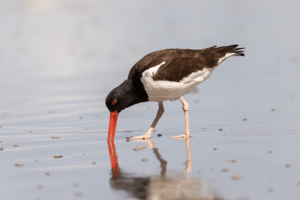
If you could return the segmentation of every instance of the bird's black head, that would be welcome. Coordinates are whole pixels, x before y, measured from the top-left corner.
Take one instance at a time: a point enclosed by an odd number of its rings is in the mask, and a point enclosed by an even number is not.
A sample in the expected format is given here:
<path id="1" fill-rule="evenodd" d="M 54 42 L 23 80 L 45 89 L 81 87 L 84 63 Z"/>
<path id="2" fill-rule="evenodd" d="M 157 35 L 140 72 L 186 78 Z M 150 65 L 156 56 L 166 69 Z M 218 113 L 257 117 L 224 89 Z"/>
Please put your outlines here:
<path id="1" fill-rule="evenodd" d="M 115 88 L 110 92 L 106 98 L 106 105 L 108 109 L 110 112 L 114 112 L 116 111 L 119 113 L 126 108 L 136 103 L 135 101 L 136 97 L 135 92 L 133 86 L 130 82 L 126 80 L 119 86 Z"/>
<path id="2" fill-rule="evenodd" d="M 138 78 L 139 82 L 132 80 L 125 80 L 122 84 L 111 91 L 106 98 L 106 105 L 108 109 L 110 112 L 110 119 L 108 135 L 108 141 L 114 141 L 114 138 L 116 127 L 118 115 L 120 112 L 126 108 L 138 103 L 148 101 L 148 96 L 142 84 Z"/>
<path id="3" fill-rule="evenodd" d="M 116 110 L 119 114 L 124 108 L 124 97 L 118 87 L 117 87 L 110 92 L 106 98 L 106 105 L 108 109 L 111 112 L 115 112 Z"/>

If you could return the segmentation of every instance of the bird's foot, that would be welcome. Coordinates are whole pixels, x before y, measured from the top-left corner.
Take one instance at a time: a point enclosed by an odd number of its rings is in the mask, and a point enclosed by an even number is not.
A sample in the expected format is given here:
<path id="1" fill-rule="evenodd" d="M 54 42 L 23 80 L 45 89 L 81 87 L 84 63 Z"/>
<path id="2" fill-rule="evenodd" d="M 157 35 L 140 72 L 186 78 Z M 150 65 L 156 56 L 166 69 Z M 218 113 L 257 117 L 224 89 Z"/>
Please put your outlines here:
<path id="1" fill-rule="evenodd" d="M 190 138 L 190 134 L 183 133 L 185 134 L 182 135 L 174 136 L 171 138 L 182 139 Z"/>
<path id="2" fill-rule="evenodd" d="M 129 137 L 125 138 L 129 141 L 130 140 L 144 140 L 152 138 L 151 137 L 151 135 L 146 134 L 144 135 L 133 137 Z"/>

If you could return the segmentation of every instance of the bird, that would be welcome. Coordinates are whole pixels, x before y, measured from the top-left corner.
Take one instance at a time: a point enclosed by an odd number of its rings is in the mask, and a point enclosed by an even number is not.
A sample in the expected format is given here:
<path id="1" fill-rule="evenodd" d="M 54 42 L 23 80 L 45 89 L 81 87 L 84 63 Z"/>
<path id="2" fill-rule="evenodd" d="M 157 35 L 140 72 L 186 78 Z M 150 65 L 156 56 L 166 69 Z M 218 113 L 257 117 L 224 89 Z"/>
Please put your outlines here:
<path id="1" fill-rule="evenodd" d="M 107 96 L 105 102 L 107 107 L 110 112 L 110 118 L 107 141 L 114 141 L 115 134 L 118 116 L 121 111 L 136 104 L 144 102 L 158 102 L 158 112 L 152 124 L 149 129 L 144 135 L 126 138 L 130 140 L 151 138 L 153 131 L 164 112 L 163 101 L 172 100 L 170 101 L 179 100 L 181 101 L 185 119 L 185 134 L 172 137 L 175 138 L 187 138 L 191 137 L 189 123 L 189 105 L 185 100 L 183 96 L 194 91 L 196 86 L 210 77 L 213 70 L 229 57 L 234 56 L 244 56 L 244 48 L 237 48 L 239 45 L 232 45 L 219 47 L 215 46 L 203 49 L 183 49 L 179 48 L 165 49 L 152 52 L 142 58 L 130 69 L 128 77 L 125 81 L 111 91 Z"/>

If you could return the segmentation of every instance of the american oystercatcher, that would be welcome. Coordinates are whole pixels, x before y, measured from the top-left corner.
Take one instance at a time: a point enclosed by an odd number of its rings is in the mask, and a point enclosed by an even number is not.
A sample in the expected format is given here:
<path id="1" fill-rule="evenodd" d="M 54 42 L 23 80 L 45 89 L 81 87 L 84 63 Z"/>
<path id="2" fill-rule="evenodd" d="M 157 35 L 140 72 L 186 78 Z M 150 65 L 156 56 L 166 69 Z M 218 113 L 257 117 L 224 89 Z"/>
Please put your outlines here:
<path id="1" fill-rule="evenodd" d="M 129 139 L 144 139 L 151 138 L 151 135 L 158 121 L 164 112 L 163 101 L 169 100 L 173 101 L 178 99 L 182 102 L 185 120 L 185 132 L 183 135 L 175 136 L 175 138 L 185 138 L 190 137 L 189 118 L 188 113 L 189 107 L 188 103 L 184 100 L 183 96 L 188 93 L 192 93 L 197 85 L 208 78 L 216 67 L 229 57 L 234 56 L 244 56 L 243 49 L 245 48 L 237 48 L 238 45 L 232 45 L 228 46 L 218 47 L 214 46 L 209 48 L 199 50 L 185 49 L 166 49 L 153 52 L 145 56 L 134 65 L 129 72 L 128 79 L 124 81 L 121 85 L 112 90 L 108 95 L 106 99 L 106 105 L 110 112 L 110 120 L 108 134 L 108 141 L 114 141 L 118 115 L 124 109 L 138 103 L 150 101 L 158 102 L 159 107 L 156 118 L 154 120 L 150 128 L 145 135 L 128 138 Z"/>

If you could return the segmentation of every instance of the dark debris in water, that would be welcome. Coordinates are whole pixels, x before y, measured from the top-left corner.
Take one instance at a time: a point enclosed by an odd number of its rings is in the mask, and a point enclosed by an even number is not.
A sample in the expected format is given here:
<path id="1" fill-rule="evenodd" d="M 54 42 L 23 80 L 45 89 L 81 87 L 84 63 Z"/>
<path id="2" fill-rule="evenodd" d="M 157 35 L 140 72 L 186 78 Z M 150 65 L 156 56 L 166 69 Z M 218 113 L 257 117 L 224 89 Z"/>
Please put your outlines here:
<path id="1" fill-rule="evenodd" d="M 60 159 L 64 157 L 61 155 L 54 155 L 53 158 L 58 159 Z"/>
<path id="2" fill-rule="evenodd" d="M 219 129 L 219 131 L 223 131 L 223 129 Z"/>
<path id="3" fill-rule="evenodd" d="M 75 192 L 75 196 L 79 197 L 83 195 L 83 193 L 81 192 Z"/>
<path id="4" fill-rule="evenodd" d="M 159 137 L 161 137 L 163 135 L 159 133 L 159 134 L 156 135 Z"/>

